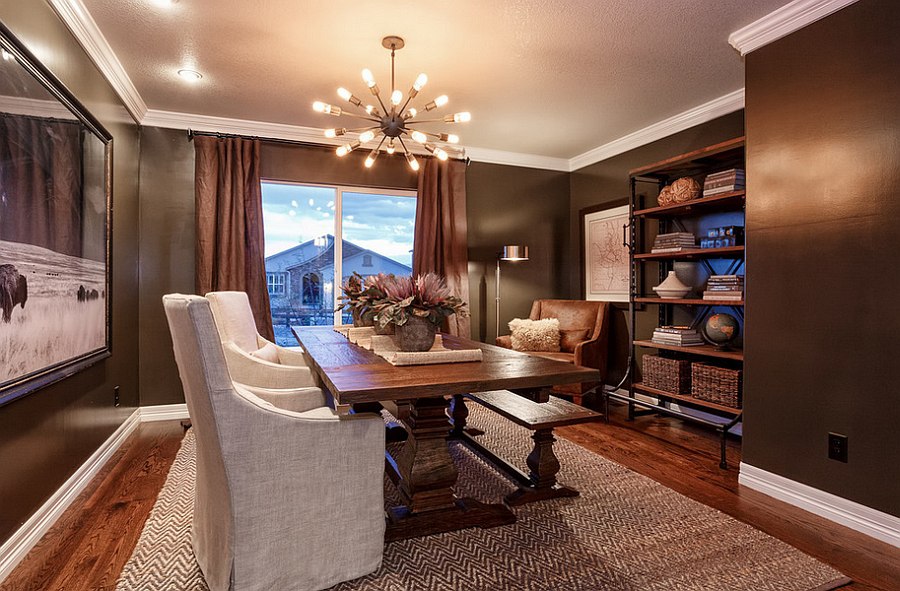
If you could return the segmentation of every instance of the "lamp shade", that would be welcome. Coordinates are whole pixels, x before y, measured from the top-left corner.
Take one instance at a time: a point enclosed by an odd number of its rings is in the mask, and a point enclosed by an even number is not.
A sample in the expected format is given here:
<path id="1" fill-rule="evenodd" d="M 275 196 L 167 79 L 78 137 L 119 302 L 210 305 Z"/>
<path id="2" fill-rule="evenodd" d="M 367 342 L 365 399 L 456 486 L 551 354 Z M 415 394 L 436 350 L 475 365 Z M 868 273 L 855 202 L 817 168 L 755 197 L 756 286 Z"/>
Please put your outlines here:
<path id="1" fill-rule="evenodd" d="M 521 261 L 529 259 L 529 248 L 525 245 L 504 245 L 499 259 L 506 261 Z"/>

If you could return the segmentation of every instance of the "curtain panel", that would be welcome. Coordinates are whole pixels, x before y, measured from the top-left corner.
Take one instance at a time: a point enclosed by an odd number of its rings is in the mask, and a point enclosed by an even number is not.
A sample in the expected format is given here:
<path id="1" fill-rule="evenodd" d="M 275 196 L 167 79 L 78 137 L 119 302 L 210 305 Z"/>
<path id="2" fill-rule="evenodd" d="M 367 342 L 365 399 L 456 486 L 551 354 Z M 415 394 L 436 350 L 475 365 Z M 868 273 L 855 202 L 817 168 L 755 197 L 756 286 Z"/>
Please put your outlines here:
<path id="1" fill-rule="evenodd" d="M 465 182 L 466 162 L 459 160 L 441 161 L 435 158 L 427 158 L 418 175 L 418 204 L 416 214 L 413 256 L 413 271 L 415 275 L 433 271 L 445 277 L 448 285 L 456 296 L 469 303 L 466 202 L 466 186 Z M 455 315 L 448 319 L 448 324 L 445 328 L 449 333 L 468 338 L 471 332 L 469 318 Z"/>
<path id="2" fill-rule="evenodd" d="M 247 293 L 260 336 L 274 340 L 264 261 L 264 236 L 259 165 L 260 140 L 231 137 L 224 138 L 197 135 L 194 139 L 196 157 L 195 166 L 196 228 L 197 239 L 196 260 L 196 293 L 203 294 L 213 291 L 242 291 Z"/>

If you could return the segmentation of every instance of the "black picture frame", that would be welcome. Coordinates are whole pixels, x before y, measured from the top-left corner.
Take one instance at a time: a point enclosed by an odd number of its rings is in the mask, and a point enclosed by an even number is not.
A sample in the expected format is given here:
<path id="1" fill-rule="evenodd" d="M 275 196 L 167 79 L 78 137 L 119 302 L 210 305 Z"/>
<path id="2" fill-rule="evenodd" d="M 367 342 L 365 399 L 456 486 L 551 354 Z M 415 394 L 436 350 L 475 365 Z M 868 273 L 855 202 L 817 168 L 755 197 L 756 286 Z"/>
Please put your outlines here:
<path id="1" fill-rule="evenodd" d="M 29 238 L 28 230 L 18 230 L 14 236 L 7 235 L 9 226 L 0 225 L 0 291 L 0 319 L 0 406 L 71 376 L 109 357 L 112 352 L 111 308 L 112 182 L 113 137 L 60 80 L 53 75 L 4 24 L 0 22 L 0 45 L 6 81 L 0 93 L 0 117 L 5 119 L 0 131 L 0 175 L 15 174 L 14 167 L 27 165 L 40 168 L 28 154 L 37 154 L 45 135 L 57 139 L 54 129 L 65 129 L 74 140 L 76 159 L 70 168 L 79 175 L 67 187 L 68 208 L 58 208 L 48 226 L 52 237 L 55 223 L 63 220 L 66 231 L 77 236 L 64 249 L 47 244 L 46 236 Z M 20 182 L 14 195 L 6 195 L 0 202 L 0 214 L 37 198 L 38 189 Z M 26 122 L 40 133 L 16 136 L 16 148 L 26 147 L 14 157 L 1 143 L 12 138 L 7 121 Z M 17 286 L 17 293 L 11 297 L 10 286 Z M 46 92 L 34 97 L 41 86 Z M 30 141 L 37 142 L 37 147 L 26 145 Z"/>

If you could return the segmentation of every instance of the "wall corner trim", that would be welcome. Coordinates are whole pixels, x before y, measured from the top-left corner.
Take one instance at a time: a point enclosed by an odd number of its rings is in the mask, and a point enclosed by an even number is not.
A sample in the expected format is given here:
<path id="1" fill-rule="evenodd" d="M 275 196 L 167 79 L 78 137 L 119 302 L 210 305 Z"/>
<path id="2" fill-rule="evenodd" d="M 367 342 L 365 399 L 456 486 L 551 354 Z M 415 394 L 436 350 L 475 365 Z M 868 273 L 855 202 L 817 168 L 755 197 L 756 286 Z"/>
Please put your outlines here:
<path id="1" fill-rule="evenodd" d="M 744 108 L 745 96 L 744 87 L 636 131 L 574 157 L 569 161 L 570 171 L 574 171 L 644 145 Z"/>
<path id="2" fill-rule="evenodd" d="M 896 547 L 900 548 L 900 518 L 884 513 L 863 505 L 742 462 L 740 465 L 739 484 L 747 487 L 845 526 Z"/>
<path id="3" fill-rule="evenodd" d="M 63 22 L 78 41 L 88 55 L 122 100 L 125 106 L 136 122 L 140 123 L 149 109 L 135 87 L 123 66 L 96 23 L 81 0 L 47 0 Z"/>
<path id="4" fill-rule="evenodd" d="M 752 23 L 734 32 L 729 36 L 728 41 L 742 56 L 774 41 L 790 34 L 839 10 L 856 2 L 858 0 L 794 0 Z"/>
<path id="5" fill-rule="evenodd" d="M 27 554 L 50 529 L 57 520 L 74 500 L 87 486 L 104 465 L 137 428 L 140 422 L 140 409 L 136 409 L 115 431 L 86 461 L 0 548 L 0 583 L 4 580 Z"/>

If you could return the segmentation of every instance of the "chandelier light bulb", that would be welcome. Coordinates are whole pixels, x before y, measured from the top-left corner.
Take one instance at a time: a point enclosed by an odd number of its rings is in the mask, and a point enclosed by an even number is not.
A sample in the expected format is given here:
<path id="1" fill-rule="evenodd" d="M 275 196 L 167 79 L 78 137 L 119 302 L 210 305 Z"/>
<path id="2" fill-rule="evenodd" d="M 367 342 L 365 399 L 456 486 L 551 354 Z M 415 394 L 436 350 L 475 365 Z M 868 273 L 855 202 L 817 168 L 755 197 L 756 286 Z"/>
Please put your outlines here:
<path id="1" fill-rule="evenodd" d="M 359 135 L 359 142 L 364 143 L 371 141 L 375 137 L 375 133 L 370 130 L 364 132 Z"/>
<path id="2" fill-rule="evenodd" d="M 404 120 L 408 120 L 414 118 L 417 114 L 417 110 L 414 108 L 410 108 L 404 116 Z"/>
<path id="3" fill-rule="evenodd" d="M 444 161 L 448 160 L 448 156 L 447 152 L 440 148 L 436 147 L 433 151 L 434 156 L 436 156 L 439 160 Z"/>
<path id="4" fill-rule="evenodd" d="M 372 167 L 379 153 L 377 147 L 368 155 L 365 161 L 365 167 L 368 168 Z"/>
<path id="5" fill-rule="evenodd" d="M 335 116 L 340 116 L 342 112 L 341 108 L 319 101 L 313 102 L 313 107 L 314 111 L 322 113 L 329 114 Z"/>
<path id="6" fill-rule="evenodd" d="M 362 77 L 368 88 L 372 88 L 377 85 L 374 77 L 371 71 L 367 68 L 362 70 Z"/>
<path id="7" fill-rule="evenodd" d="M 402 100 L 403 96 L 402 91 L 398 90 L 394 90 L 391 95 L 391 103 L 395 106 L 399 105 Z"/>
<path id="8" fill-rule="evenodd" d="M 410 168 L 414 171 L 418 171 L 420 167 L 418 162 L 414 156 L 408 152 L 406 154 L 406 158 L 409 164 Z"/>
<path id="9" fill-rule="evenodd" d="M 411 138 L 415 141 L 421 144 L 425 144 L 427 140 L 427 136 L 420 131 L 411 131 Z"/>
<path id="10" fill-rule="evenodd" d="M 434 101 L 437 107 L 442 107 L 446 105 L 449 101 L 449 99 L 447 95 L 439 95 Z"/>
<path id="11" fill-rule="evenodd" d="M 341 87 L 337 89 L 337 91 L 338 95 L 343 99 L 349 101 L 352 96 L 352 93 L 346 89 L 342 87 Z"/>
<path id="12" fill-rule="evenodd" d="M 326 110 L 326 104 L 320 101 L 315 101 L 313 104 L 313 110 L 317 112 L 324 113 Z"/>
<path id="13" fill-rule="evenodd" d="M 456 123 L 467 122 L 471 121 L 471 114 L 468 112 L 461 112 L 450 115 L 446 115 L 443 120 L 448 123 Z"/>
<path id="14" fill-rule="evenodd" d="M 337 156 L 342 157 L 344 156 L 358 147 L 359 147 L 360 143 L 359 141 L 355 141 L 350 143 L 345 144 L 337 148 L 336 152 Z"/>
<path id="15" fill-rule="evenodd" d="M 395 147 L 393 143 L 393 139 L 392 139 L 386 148 L 386 153 L 390 155 L 391 155 L 395 153 Z"/>
<path id="16" fill-rule="evenodd" d="M 442 141 L 453 144 L 458 144 L 460 140 L 459 136 L 454 134 L 441 133 L 439 138 L 441 142 Z"/>
<path id="17" fill-rule="evenodd" d="M 333 129 L 326 129 L 323 135 L 327 138 L 335 138 L 337 134 L 336 129 L 331 128 Z"/>
<path id="18" fill-rule="evenodd" d="M 427 75 L 424 73 L 420 73 L 414 82 L 413 87 L 417 92 L 421 90 L 427 83 L 428 79 Z"/>

